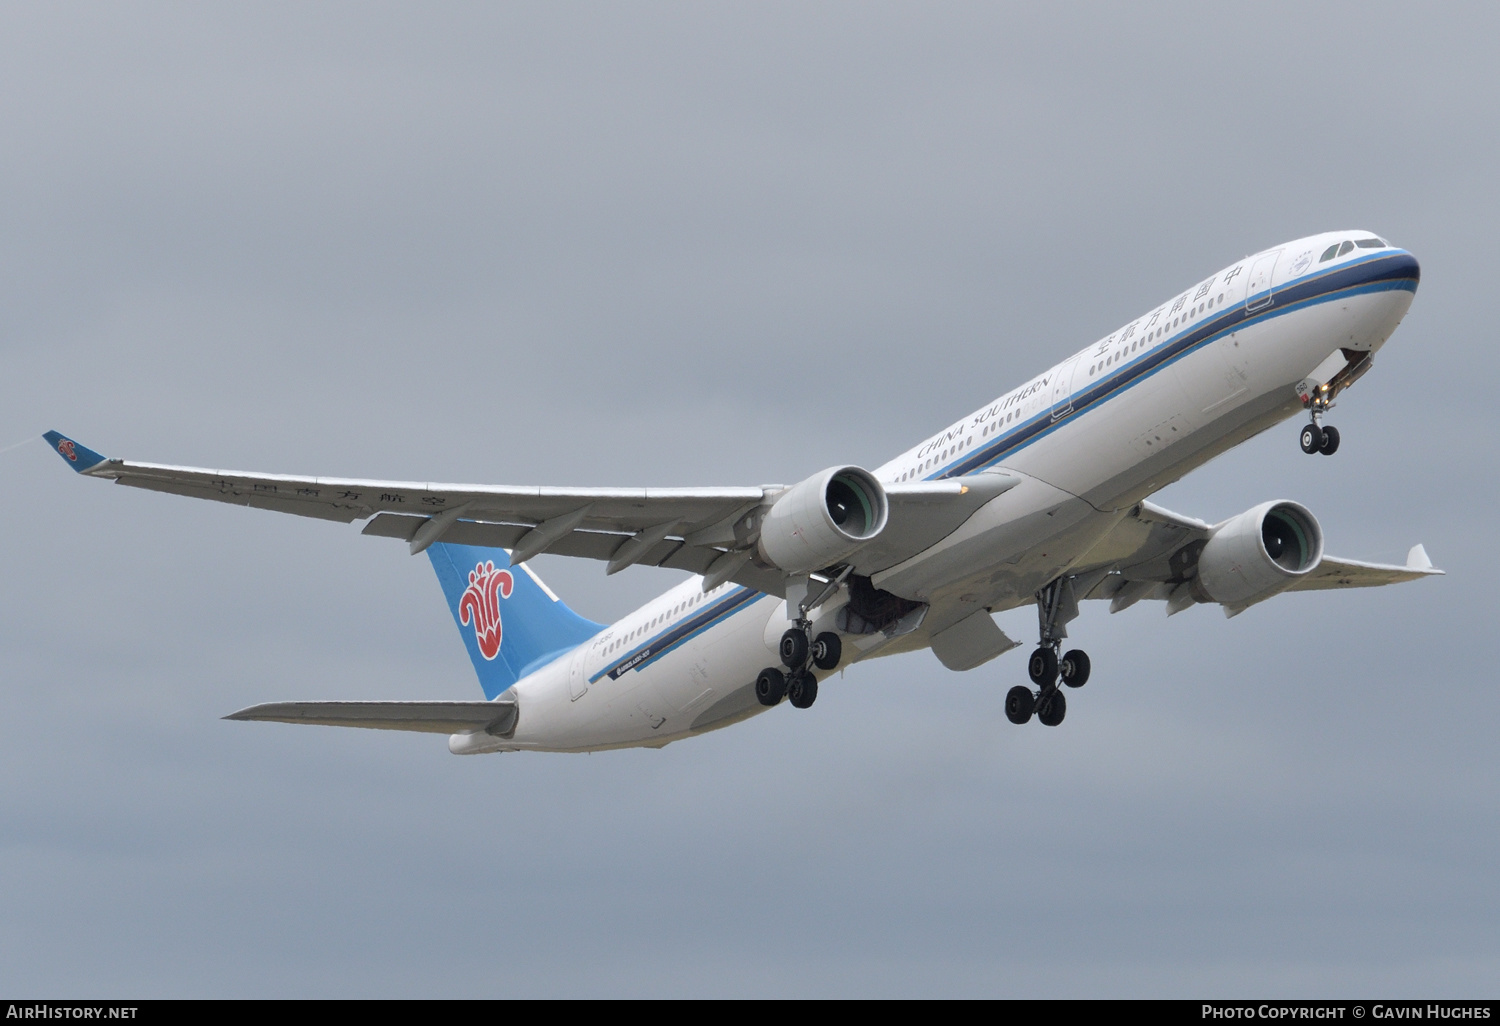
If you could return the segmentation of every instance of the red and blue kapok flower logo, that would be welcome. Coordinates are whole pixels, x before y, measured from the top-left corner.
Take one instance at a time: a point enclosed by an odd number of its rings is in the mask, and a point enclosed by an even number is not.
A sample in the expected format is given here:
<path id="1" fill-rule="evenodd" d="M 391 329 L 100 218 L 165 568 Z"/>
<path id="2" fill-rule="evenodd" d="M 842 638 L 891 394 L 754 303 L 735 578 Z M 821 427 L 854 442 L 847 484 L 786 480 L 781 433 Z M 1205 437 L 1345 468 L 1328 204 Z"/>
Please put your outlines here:
<path id="1" fill-rule="evenodd" d="M 57 443 L 57 449 L 59 453 L 67 459 L 73 462 L 77 462 L 78 458 L 75 447 L 75 443 L 68 439 L 64 438 Z"/>
<path id="2" fill-rule="evenodd" d="M 469 583 L 459 602 L 460 624 L 467 626 L 472 624 L 479 649 L 486 660 L 494 660 L 500 650 L 502 638 L 502 624 L 499 606 L 500 599 L 511 597 L 515 579 L 509 571 L 496 568 L 491 560 L 477 565 L 468 575 Z"/>

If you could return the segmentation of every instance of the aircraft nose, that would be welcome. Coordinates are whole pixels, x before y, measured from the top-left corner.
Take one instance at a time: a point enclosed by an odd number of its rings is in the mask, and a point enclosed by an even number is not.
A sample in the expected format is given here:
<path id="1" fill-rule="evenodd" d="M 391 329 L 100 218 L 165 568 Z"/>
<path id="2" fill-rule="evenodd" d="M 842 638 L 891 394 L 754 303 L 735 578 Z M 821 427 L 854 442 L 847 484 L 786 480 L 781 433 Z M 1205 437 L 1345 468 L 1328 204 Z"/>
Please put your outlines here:
<path id="1" fill-rule="evenodd" d="M 1386 260 L 1378 262 L 1383 265 L 1380 269 L 1379 276 L 1380 280 L 1399 281 L 1409 281 L 1413 293 L 1420 280 L 1420 266 L 1415 256 L 1408 252 L 1401 250 L 1394 253 Z"/>

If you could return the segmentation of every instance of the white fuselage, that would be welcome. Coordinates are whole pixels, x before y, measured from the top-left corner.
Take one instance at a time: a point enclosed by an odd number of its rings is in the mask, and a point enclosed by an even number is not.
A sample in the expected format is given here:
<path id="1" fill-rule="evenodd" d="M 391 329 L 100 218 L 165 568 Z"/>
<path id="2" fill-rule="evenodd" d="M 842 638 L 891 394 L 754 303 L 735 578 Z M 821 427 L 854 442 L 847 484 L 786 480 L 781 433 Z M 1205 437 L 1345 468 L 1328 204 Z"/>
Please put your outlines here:
<path id="1" fill-rule="evenodd" d="M 878 468 L 874 475 L 886 484 L 954 477 L 999 467 L 1022 481 L 983 507 L 950 535 L 906 561 L 872 575 L 875 587 L 931 606 L 924 628 L 887 645 L 845 647 L 845 662 L 926 646 L 929 634 L 978 607 L 996 611 L 1032 602 L 1037 590 L 1081 562 L 1108 559 L 1109 533 L 1137 502 L 1231 447 L 1305 409 L 1299 389 L 1322 383 L 1354 353 L 1378 350 L 1403 318 L 1415 293 L 1416 262 L 1399 248 L 1360 248 L 1320 261 L 1327 248 L 1370 233 L 1340 232 L 1304 238 L 1246 258 L 1192 287 Z M 705 595 L 694 577 L 625 617 L 574 651 L 519 681 L 511 691 L 520 711 L 514 734 L 488 750 L 578 750 L 661 745 L 766 711 L 753 694 L 753 680 L 763 667 L 777 664 L 777 643 L 787 624 L 784 600 L 729 583 Z M 819 630 L 828 628 L 839 597 L 815 613 Z"/>

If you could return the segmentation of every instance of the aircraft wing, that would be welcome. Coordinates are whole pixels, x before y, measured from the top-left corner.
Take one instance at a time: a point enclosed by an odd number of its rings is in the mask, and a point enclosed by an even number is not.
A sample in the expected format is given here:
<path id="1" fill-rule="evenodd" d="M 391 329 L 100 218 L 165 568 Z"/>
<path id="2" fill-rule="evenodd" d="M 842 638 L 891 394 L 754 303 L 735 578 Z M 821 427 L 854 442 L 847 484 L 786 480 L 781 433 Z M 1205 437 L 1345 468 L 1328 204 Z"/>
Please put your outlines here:
<path id="1" fill-rule="evenodd" d="M 1078 598 L 1110 599 L 1112 612 L 1118 612 L 1141 600 L 1164 600 L 1169 616 L 1193 604 L 1188 570 L 1202 544 L 1209 536 L 1214 525 L 1182 515 L 1144 501 L 1129 513 L 1091 554 L 1087 565 L 1079 568 L 1074 581 Z M 1381 586 L 1445 573 L 1432 565 L 1422 544 L 1412 548 L 1404 565 L 1389 565 L 1353 560 L 1325 554 L 1316 569 L 1289 585 L 1289 591 Z"/>
<path id="2" fill-rule="evenodd" d="M 784 577 L 750 560 L 753 512 L 773 502 L 785 486 L 670 488 L 615 488 L 482 485 L 297 476 L 166 465 L 107 458 L 53 430 L 43 437 L 78 473 L 138 488 L 347 523 L 367 519 L 363 533 L 407 541 L 414 555 L 435 541 L 509 549 L 516 564 L 544 552 L 600 560 L 611 574 L 636 563 L 674 568 L 707 576 L 706 588 L 731 580 L 767 593 L 784 594 Z M 933 543 L 1016 480 L 1003 475 L 983 474 L 970 478 L 886 486 L 890 517 L 886 531 L 871 546 L 882 565 L 893 565 Z"/>
<path id="3" fill-rule="evenodd" d="M 1428 576 L 1444 575 L 1444 571 L 1434 568 L 1424 548 L 1419 544 L 1410 549 L 1405 565 L 1389 565 L 1325 556 L 1317 568 L 1291 585 L 1290 590 L 1296 591 L 1378 586 L 1413 580 Z"/>
<path id="4" fill-rule="evenodd" d="M 516 717 L 516 703 L 505 701 L 312 701 L 268 703 L 252 706 L 223 717 L 228 720 L 282 722 L 451 734 L 480 731 L 502 734 L 511 729 Z"/>

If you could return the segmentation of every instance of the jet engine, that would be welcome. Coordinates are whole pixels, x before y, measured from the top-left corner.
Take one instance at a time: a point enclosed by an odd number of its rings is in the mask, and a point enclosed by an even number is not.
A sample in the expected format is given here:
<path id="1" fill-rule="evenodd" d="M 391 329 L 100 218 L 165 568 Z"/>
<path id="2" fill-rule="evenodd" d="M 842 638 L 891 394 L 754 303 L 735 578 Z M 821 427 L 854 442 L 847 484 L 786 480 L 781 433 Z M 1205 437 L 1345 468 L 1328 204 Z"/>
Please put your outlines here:
<path id="1" fill-rule="evenodd" d="M 806 479 L 782 494 L 765 514 L 759 531 L 759 554 L 765 562 L 793 575 L 833 566 L 880 533 L 888 520 L 888 502 L 881 484 L 868 472 L 856 466 L 831 467 Z"/>
<path id="2" fill-rule="evenodd" d="M 1220 603 L 1236 611 L 1277 594 L 1317 567 L 1323 556 L 1323 534 L 1316 519 L 1307 508 L 1290 501 L 1265 502 L 1217 526 L 1198 558 L 1196 588 L 1205 600 Z"/>

